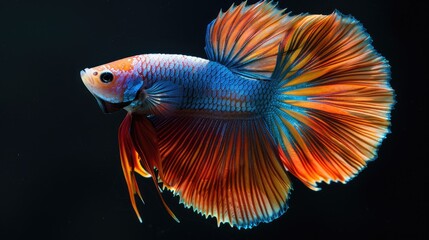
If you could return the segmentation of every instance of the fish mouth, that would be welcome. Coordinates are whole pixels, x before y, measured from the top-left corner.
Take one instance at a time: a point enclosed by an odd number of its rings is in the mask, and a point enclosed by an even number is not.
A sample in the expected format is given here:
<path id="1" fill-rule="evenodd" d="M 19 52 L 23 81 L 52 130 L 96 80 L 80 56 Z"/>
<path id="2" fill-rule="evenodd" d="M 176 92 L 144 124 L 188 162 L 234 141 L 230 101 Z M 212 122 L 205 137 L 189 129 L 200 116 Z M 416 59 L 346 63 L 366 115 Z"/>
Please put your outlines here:
<path id="1" fill-rule="evenodd" d="M 84 78 L 85 72 L 86 74 L 86 69 L 84 69 L 80 71 L 80 74 L 81 78 Z"/>
<path id="2" fill-rule="evenodd" d="M 111 103 L 106 101 L 95 95 L 93 95 L 97 102 L 103 113 L 111 113 L 116 112 L 131 104 L 132 101 L 119 103 Z"/>
<path id="3" fill-rule="evenodd" d="M 85 69 L 80 71 L 80 76 L 84 84 L 87 86 L 94 84 L 93 79 L 89 76 L 88 75 L 89 70 L 90 69 L 86 68 Z"/>

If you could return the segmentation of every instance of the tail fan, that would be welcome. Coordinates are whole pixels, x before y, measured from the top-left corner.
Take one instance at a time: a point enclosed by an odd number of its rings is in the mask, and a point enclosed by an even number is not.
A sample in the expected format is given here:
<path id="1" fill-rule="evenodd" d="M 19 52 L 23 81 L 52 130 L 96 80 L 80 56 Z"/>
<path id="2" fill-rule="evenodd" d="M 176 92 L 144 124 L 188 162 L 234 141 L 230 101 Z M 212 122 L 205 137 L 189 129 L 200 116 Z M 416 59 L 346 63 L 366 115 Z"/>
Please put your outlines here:
<path id="1" fill-rule="evenodd" d="M 371 39 L 359 22 L 351 17 L 345 16 L 337 12 L 329 15 L 300 15 L 294 16 L 277 9 L 274 3 L 266 1 L 247 6 L 245 2 L 237 6 L 232 6 L 227 12 L 220 12 L 217 18 L 207 27 L 206 42 L 206 52 L 210 60 L 218 62 L 226 66 L 234 73 L 249 78 L 270 81 L 276 90 L 270 112 L 266 114 L 266 122 L 273 137 L 284 165 L 288 170 L 312 189 L 317 189 L 317 183 L 335 181 L 346 182 L 366 166 L 368 161 L 375 158 L 378 146 L 389 130 L 391 109 L 394 102 L 392 89 L 389 84 L 390 76 L 390 67 L 385 59 L 377 53 L 371 44 Z"/>
<path id="2" fill-rule="evenodd" d="M 365 167 L 368 161 L 375 158 L 377 148 L 389 130 L 391 109 L 394 101 L 392 89 L 389 84 L 390 76 L 390 67 L 385 59 L 376 52 L 372 46 L 370 37 L 358 21 L 334 11 L 332 15 L 308 15 L 296 21 L 293 27 L 284 37 L 279 47 L 279 52 L 275 69 L 271 77 L 277 89 L 272 112 L 266 119 L 275 140 L 279 147 L 282 162 L 289 171 L 311 188 L 317 190 L 317 182 L 339 181 L 345 183 Z"/>

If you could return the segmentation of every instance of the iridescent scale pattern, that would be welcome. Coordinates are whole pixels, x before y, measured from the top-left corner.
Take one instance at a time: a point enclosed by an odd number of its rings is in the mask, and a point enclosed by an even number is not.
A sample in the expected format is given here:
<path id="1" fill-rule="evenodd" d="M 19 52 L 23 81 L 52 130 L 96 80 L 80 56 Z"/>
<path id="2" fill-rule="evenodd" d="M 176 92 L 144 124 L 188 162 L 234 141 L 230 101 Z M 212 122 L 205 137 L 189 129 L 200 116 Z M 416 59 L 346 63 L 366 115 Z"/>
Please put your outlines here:
<path id="1" fill-rule="evenodd" d="M 182 88 L 183 99 L 178 110 L 187 110 L 234 113 L 250 113 L 257 114 L 267 112 L 273 93 L 270 82 L 250 79 L 242 77 L 233 73 L 226 67 L 218 63 L 204 59 L 195 57 L 180 55 L 152 54 L 140 55 L 134 58 L 134 69 L 141 75 L 145 82 L 145 88 L 150 88 L 156 81 L 169 81 L 176 84 Z"/>

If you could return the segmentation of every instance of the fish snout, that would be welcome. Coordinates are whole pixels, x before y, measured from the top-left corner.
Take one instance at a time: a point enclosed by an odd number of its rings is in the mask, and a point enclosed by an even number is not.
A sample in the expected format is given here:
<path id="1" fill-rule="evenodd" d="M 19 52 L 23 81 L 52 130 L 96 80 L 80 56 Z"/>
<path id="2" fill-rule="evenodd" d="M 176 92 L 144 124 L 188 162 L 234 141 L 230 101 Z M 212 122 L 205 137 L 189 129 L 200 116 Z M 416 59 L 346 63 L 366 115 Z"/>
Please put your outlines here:
<path id="1" fill-rule="evenodd" d="M 89 84 L 94 84 L 93 80 L 90 73 L 92 71 L 88 68 L 86 68 L 80 71 L 80 74 L 82 81 L 86 84 L 84 85 Z"/>
<path id="2" fill-rule="evenodd" d="M 86 68 L 82 70 L 80 72 L 81 78 L 86 72 L 87 68 Z"/>

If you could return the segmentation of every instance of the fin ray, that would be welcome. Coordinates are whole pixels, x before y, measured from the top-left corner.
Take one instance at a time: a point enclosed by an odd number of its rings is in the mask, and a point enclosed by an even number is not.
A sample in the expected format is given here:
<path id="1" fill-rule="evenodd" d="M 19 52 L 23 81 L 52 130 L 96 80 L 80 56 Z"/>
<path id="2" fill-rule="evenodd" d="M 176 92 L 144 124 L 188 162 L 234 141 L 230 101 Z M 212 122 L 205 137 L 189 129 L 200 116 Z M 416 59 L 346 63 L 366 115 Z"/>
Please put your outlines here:
<path id="1" fill-rule="evenodd" d="M 237 6 L 232 5 L 225 13 L 221 11 L 216 19 L 211 22 L 207 28 L 205 49 L 209 59 L 220 63 L 226 66 L 232 71 L 237 74 L 256 79 L 269 80 L 274 69 L 278 51 L 278 47 L 284 35 L 292 25 L 292 23 L 302 16 L 296 16 L 292 17 L 288 14 L 284 14 L 285 10 L 280 10 L 270 1 L 261 1 L 258 3 L 246 6 L 246 1 Z"/>
<path id="2" fill-rule="evenodd" d="M 179 105 L 182 99 L 182 94 L 181 90 L 179 86 L 171 82 L 167 81 L 157 81 L 149 88 L 144 90 L 146 97 L 143 106 L 147 107 L 141 111 L 148 112 L 151 114 L 158 115 L 168 115 L 172 113 Z"/>
<path id="3" fill-rule="evenodd" d="M 346 182 L 366 166 L 367 161 L 375 158 L 377 147 L 388 132 L 389 116 L 393 103 L 393 91 L 388 82 L 390 78 L 389 66 L 384 58 L 379 55 L 371 45 L 370 38 L 361 25 L 354 19 L 335 12 L 330 15 L 308 15 L 298 20 L 281 42 L 276 67 L 272 76 L 273 80 L 278 82 L 278 89 L 273 113 L 266 119 L 278 145 L 282 161 L 287 169 L 312 189 L 317 189 L 317 183 L 335 181 Z"/>
<path id="4" fill-rule="evenodd" d="M 155 121 L 155 125 L 160 138 L 162 179 L 166 188 L 179 195 L 186 207 L 192 207 L 202 215 L 217 217 L 218 224 L 226 223 L 239 228 L 250 228 L 261 222 L 268 222 L 282 214 L 287 209 L 286 202 L 291 186 L 269 133 L 262 118 L 246 120 L 196 118 L 189 116 L 182 116 L 173 118 L 163 118 Z"/>
<path id="5" fill-rule="evenodd" d="M 118 135 L 119 137 L 119 145 L 121 162 L 129 193 L 132 206 L 141 223 L 142 221 L 135 200 L 135 194 L 143 201 L 135 176 L 135 172 L 143 176 L 143 177 L 152 178 L 158 193 L 164 206 L 171 217 L 178 222 L 180 222 L 167 205 L 163 198 L 158 184 L 157 177 L 154 168 L 158 168 L 160 161 L 160 156 L 158 146 L 158 137 L 150 121 L 144 116 L 138 114 L 128 113 L 120 126 Z"/>

